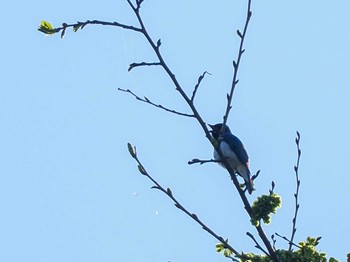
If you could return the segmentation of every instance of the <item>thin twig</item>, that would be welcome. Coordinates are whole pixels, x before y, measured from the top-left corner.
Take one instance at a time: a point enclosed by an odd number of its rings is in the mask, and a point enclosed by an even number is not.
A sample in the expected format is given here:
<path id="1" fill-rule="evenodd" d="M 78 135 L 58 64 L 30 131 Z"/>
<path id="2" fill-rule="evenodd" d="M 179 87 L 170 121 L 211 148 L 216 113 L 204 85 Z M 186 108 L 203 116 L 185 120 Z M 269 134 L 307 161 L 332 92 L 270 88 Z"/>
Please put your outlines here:
<path id="1" fill-rule="evenodd" d="M 218 163 L 222 161 L 213 159 L 208 160 L 194 159 L 193 159 L 189 161 L 188 162 L 189 165 L 194 164 L 200 163 L 199 164 L 201 165 L 207 163 Z"/>
<path id="2" fill-rule="evenodd" d="M 255 247 L 260 250 L 268 256 L 270 256 L 268 252 L 264 250 L 254 237 L 250 232 L 246 232 L 246 235 L 250 237 L 255 243 Z"/>
<path id="3" fill-rule="evenodd" d="M 146 177 L 152 181 L 155 186 L 151 187 L 159 190 L 165 194 L 174 202 L 175 206 L 186 214 L 199 224 L 202 228 L 219 241 L 224 245 L 224 248 L 226 248 L 233 252 L 237 257 L 241 257 L 241 254 L 231 246 L 228 242 L 224 240 L 224 238 L 218 235 L 199 219 L 197 215 L 188 211 L 174 196 L 170 188 L 165 189 L 161 184 L 160 184 L 149 174 L 144 166 L 139 159 L 136 152 L 136 148 L 131 146 L 129 143 L 128 146 L 129 152 L 138 164 L 138 168 L 141 174 L 146 176 Z"/>
<path id="4" fill-rule="evenodd" d="M 187 117 L 194 117 L 194 115 L 180 112 L 172 109 L 167 108 L 159 104 L 156 104 L 154 103 L 146 97 L 142 98 L 137 95 L 130 90 L 128 89 L 124 89 L 118 88 L 119 91 L 128 93 L 135 97 L 138 100 L 144 102 L 153 106 L 164 110 L 171 113 Z"/>
<path id="5" fill-rule="evenodd" d="M 197 83 L 195 86 L 194 90 L 192 94 L 191 101 L 193 104 L 195 96 L 200 85 L 202 80 L 203 80 L 206 74 L 212 75 L 208 72 L 206 71 L 201 75 L 199 77 Z"/>
<path id="6" fill-rule="evenodd" d="M 155 66 L 162 65 L 158 62 L 151 62 L 153 63 L 147 62 L 141 62 L 139 63 L 131 63 L 129 66 L 128 71 L 130 71 L 136 67 L 145 66 Z"/>
<path id="7" fill-rule="evenodd" d="M 298 131 L 296 132 L 297 136 L 295 142 L 297 146 L 297 162 L 294 168 L 296 179 L 296 193 L 294 194 L 295 202 L 295 210 L 294 217 L 292 221 L 292 230 L 291 239 L 289 243 L 289 251 L 293 250 L 292 249 L 292 245 L 296 231 L 296 223 L 298 212 L 300 206 L 298 200 L 300 183 L 299 174 L 299 164 L 301 155 L 300 142 L 300 134 Z"/>
<path id="8" fill-rule="evenodd" d="M 301 249 L 302 248 L 298 245 L 294 243 L 290 240 L 284 236 L 281 235 L 277 233 L 275 233 L 277 236 L 283 239 L 289 243 L 289 244 Z"/>
<path id="9" fill-rule="evenodd" d="M 262 170 L 258 170 L 255 175 L 253 175 L 251 179 L 254 181 L 259 175 L 261 171 Z"/>
<path id="10" fill-rule="evenodd" d="M 64 31 L 68 28 L 73 28 L 74 31 L 77 31 L 78 29 L 82 29 L 87 25 L 93 24 L 95 25 L 99 25 L 114 26 L 129 30 L 135 31 L 137 32 L 141 32 L 141 29 L 136 27 L 124 24 L 117 22 L 111 22 L 96 20 L 88 20 L 84 22 L 79 22 L 71 24 L 63 23 L 61 27 L 59 27 L 52 29 L 53 34 L 54 33 L 57 33 L 64 29 Z"/>
<path id="11" fill-rule="evenodd" d="M 236 61 L 233 61 L 233 65 L 234 71 L 232 83 L 230 92 L 227 96 L 227 105 L 225 114 L 223 118 L 223 127 L 222 132 L 223 132 L 227 122 L 230 111 L 232 107 L 232 103 L 233 95 L 235 88 L 238 82 L 237 78 L 238 74 L 238 70 L 239 68 L 242 55 L 244 52 L 243 45 L 244 47 L 244 42 L 248 27 L 250 19 L 252 15 L 251 6 L 251 0 L 248 0 L 246 19 L 243 31 L 243 33 L 242 33 L 238 30 L 237 29 L 237 33 L 241 40 Z"/>

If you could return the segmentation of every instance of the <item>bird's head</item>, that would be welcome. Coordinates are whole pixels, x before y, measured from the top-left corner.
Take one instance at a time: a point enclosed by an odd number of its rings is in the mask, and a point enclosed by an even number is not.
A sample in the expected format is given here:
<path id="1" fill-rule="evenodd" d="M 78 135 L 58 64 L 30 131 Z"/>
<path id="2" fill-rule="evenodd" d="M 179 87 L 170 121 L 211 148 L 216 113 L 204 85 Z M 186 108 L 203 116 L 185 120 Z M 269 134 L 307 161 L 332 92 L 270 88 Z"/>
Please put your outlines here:
<path id="1" fill-rule="evenodd" d="M 214 138 L 215 139 L 217 140 L 219 138 L 221 130 L 222 130 L 223 124 L 221 123 L 219 123 L 214 125 L 208 124 L 209 126 L 212 130 L 210 130 L 210 132 Z M 228 126 L 226 125 L 224 132 L 225 133 L 231 133 L 231 132 Z"/>

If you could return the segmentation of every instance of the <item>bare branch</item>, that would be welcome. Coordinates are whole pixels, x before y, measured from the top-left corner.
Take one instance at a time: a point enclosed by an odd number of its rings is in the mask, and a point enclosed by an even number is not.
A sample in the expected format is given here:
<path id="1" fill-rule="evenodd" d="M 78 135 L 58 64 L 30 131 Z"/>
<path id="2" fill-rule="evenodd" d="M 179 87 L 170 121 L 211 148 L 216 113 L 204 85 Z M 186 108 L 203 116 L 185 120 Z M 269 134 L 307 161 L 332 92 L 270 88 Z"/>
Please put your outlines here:
<path id="1" fill-rule="evenodd" d="M 118 88 L 119 91 L 128 93 L 135 97 L 138 100 L 144 102 L 153 106 L 164 110 L 171 113 L 187 117 L 193 117 L 195 116 L 190 114 L 179 112 L 178 111 L 167 108 L 159 104 L 156 104 L 151 101 L 146 97 L 142 98 L 138 96 L 130 90 L 128 89 L 124 89 Z"/>
<path id="2" fill-rule="evenodd" d="M 63 38 L 63 36 L 65 33 L 66 29 L 72 27 L 74 32 L 79 31 L 77 30 L 82 29 L 87 25 L 99 25 L 112 26 L 119 27 L 125 29 L 134 31 L 138 32 L 142 32 L 141 29 L 136 27 L 124 24 L 117 22 L 111 22 L 96 20 L 88 20 L 84 22 L 79 22 L 71 24 L 64 23 L 63 22 L 62 27 L 59 27 L 52 29 L 52 33 L 57 33 L 61 31 L 62 30 L 61 34 L 61 38 Z"/>
<path id="3" fill-rule="evenodd" d="M 277 236 L 283 239 L 289 243 L 289 244 L 294 246 L 300 249 L 303 248 L 298 245 L 294 243 L 290 240 L 284 236 L 281 235 L 277 233 L 275 233 Z"/>
<path id="4" fill-rule="evenodd" d="M 224 240 L 224 238 L 218 235 L 199 219 L 197 215 L 188 211 L 174 196 L 172 192 L 169 187 L 166 189 L 162 186 L 148 173 L 146 169 L 138 158 L 137 154 L 136 153 L 136 148 L 131 146 L 131 144 L 128 144 L 128 148 L 131 155 L 134 158 L 138 165 L 138 168 L 141 174 L 144 175 L 153 182 L 154 186 L 151 188 L 155 188 L 161 191 L 165 194 L 173 201 L 175 206 L 182 211 L 196 222 L 206 231 L 224 245 L 224 248 L 226 248 L 230 250 L 238 257 L 242 257 L 242 255 L 231 246 L 228 242 Z"/>
<path id="5" fill-rule="evenodd" d="M 158 45 L 156 45 L 158 49 L 159 49 L 159 48 L 161 45 L 162 44 L 161 39 L 158 39 L 157 44 Z"/>
<path id="6" fill-rule="evenodd" d="M 232 83 L 230 92 L 228 96 L 227 95 L 228 100 L 225 114 L 223 118 L 223 128 L 224 128 L 227 122 L 230 111 L 232 107 L 232 103 L 233 95 L 235 88 L 238 82 L 237 76 L 238 74 L 238 70 L 239 68 L 242 55 L 244 52 L 243 45 L 244 47 L 244 42 L 246 35 L 248 27 L 249 22 L 252 15 L 251 6 L 251 0 L 248 0 L 246 19 L 243 31 L 243 33 L 237 29 L 237 33 L 240 38 L 240 44 L 236 61 L 233 61 L 233 65 L 234 71 Z"/>
<path id="7" fill-rule="evenodd" d="M 255 243 L 255 247 L 260 250 L 268 256 L 270 256 L 268 252 L 264 250 L 254 237 L 250 232 L 246 232 L 246 235 L 250 237 Z"/>
<path id="8" fill-rule="evenodd" d="M 153 63 L 145 62 L 141 62 L 139 63 L 131 63 L 129 66 L 128 71 L 130 71 L 136 67 L 145 66 L 157 66 L 162 65 L 158 62 L 151 62 Z"/>
<path id="9" fill-rule="evenodd" d="M 142 18 L 139 12 L 139 9 L 135 8 L 131 1 L 132 0 L 127 0 L 127 1 L 133 10 L 137 18 L 141 28 L 141 32 L 144 36 L 152 48 L 158 59 L 161 65 L 171 80 L 175 87 L 175 88 L 180 94 L 186 102 L 190 108 L 198 122 L 201 126 L 206 136 L 209 141 L 211 140 L 211 136 L 207 127 L 204 121 L 198 112 L 196 108 L 191 100 L 186 93 L 182 88 L 175 75 L 171 70 L 165 61 L 160 51 L 160 47 L 161 43 L 160 39 L 156 42 L 152 39 L 147 30 L 145 26 Z"/>
<path id="10" fill-rule="evenodd" d="M 204 78 L 206 74 L 212 75 L 208 72 L 206 71 L 200 76 L 199 77 L 197 83 L 195 86 L 194 90 L 192 94 L 191 101 L 193 104 L 195 96 L 201 82 Z"/>
<path id="11" fill-rule="evenodd" d="M 192 159 L 193 160 L 189 161 L 188 162 L 189 165 L 199 163 L 201 165 L 207 163 L 218 163 L 222 161 L 213 159 L 208 160 Z"/>
<path id="12" fill-rule="evenodd" d="M 292 249 L 292 245 L 296 231 L 296 223 L 298 212 L 300 206 L 298 200 L 300 183 L 299 174 L 299 166 L 301 154 L 300 143 L 300 135 L 298 131 L 297 132 L 297 136 L 295 140 L 295 142 L 297 146 L 297 162 L 294 168 L 296 179 L 296 193 L 294 194 L 295 202 L 295 210 L 294 217 L 292 221 L 292 230 L 291 239 L 289 243 L 289 251 L 293 250 Z"/>

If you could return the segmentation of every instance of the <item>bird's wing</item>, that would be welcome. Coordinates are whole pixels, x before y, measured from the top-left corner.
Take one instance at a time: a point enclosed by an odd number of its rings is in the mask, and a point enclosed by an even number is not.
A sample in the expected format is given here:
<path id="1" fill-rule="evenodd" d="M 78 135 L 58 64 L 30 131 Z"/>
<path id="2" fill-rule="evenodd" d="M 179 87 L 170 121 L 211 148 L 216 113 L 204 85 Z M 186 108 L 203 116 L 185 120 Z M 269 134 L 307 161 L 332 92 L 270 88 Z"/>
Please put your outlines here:
<path id="1" fill-rule="evenodd" d="M 238 140 L 240 139 L 232 134 L 228 134 L 224 136 L 223 139 L 229 146 L 231 150 L 235 153 L 240 161 L 245 164 L 249 162 L 249 158 L 246 150 L 243 144 L 240 140 Z"/>

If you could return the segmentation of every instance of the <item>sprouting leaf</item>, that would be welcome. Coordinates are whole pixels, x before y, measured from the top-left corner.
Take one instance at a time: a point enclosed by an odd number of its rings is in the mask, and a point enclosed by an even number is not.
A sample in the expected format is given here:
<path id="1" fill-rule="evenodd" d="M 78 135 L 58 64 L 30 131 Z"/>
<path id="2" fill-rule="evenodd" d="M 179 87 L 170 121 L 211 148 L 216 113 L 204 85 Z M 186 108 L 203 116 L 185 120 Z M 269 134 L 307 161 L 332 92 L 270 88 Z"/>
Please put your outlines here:
<path id="1" fill-rule="evenodd" d="M 220 253 L 221 252 L 224 250 L 224 247 L 222 243 L 218 243 L 217 245 L 216 243 L 216 252 Z"/>
<path id="2" fill-rule="evenodd" d="M 133 158 L 136 158 L 136 147 L 134 147 L 129 143 L 127 143 L 128 149 L 128 150 L 130 154 Z"/>
<path id="3" fill-rule="evenodd" d="M 52 25 L 48 22 L 44 20 L 40 22 L 42 23 L 41 24 L 38 28 L 39 31 L 45 34 L 52 34 L 56 33 L 56 32 Z"/>
<path id="4" fill-rule="evenodd" d="M 228 249 L 225 249 L 224 251 L 224 255 L 225 257 L 229 257 L 234 253 L 230 250 Z"/>
<path id="5" fill-rule="evenodd" d="M 53 27 L 48 21 L 44 21 L 44 19 L 41 23 L 41 26 L 48 29 L 48 30 L 52 30 L 53 28 Z"/>
<path id="6" fill-rule="evenodd" d="M 142 167 L 144 166 L 138 165 L 138 169 L 141 174 L 143 175 L 147 175 L 147 174 L 144 168 Z"/>
<path id="7" fill-rule="evenodd" d="M 80 28 L 80 27 L 83 25 L 79 23 L 79 24 L 73 26 L 73 32 L 77 32 Z"/>

